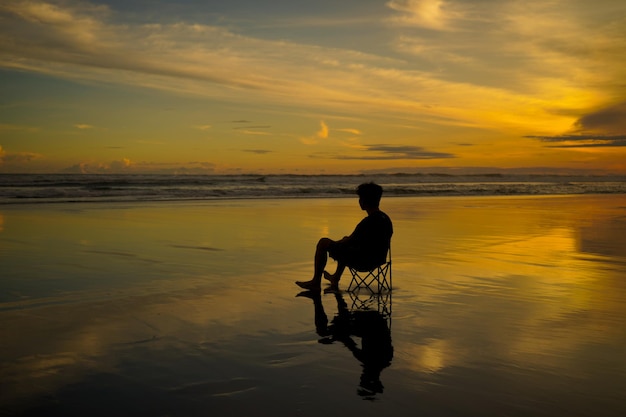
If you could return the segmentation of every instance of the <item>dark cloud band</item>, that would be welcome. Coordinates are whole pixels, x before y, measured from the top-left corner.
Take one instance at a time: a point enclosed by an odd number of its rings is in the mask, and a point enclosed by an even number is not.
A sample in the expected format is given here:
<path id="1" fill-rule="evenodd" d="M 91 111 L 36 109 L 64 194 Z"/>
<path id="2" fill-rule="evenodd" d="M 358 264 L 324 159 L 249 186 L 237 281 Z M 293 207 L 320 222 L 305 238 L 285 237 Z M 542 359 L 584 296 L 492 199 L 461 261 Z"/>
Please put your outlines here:
<path id="1" fill-rule="evenodd" d="M 455 154 L 429 151 L 421 147 L 407 145 L 399 146 L 375 144 L 377 145 L 366 145 L 361 155 L 337 155 L 329 158 L 344 160 L 415 160 L 438 159 L 455 158 Z"/>
<path id="2" fill-rule="evenodd" d="M 548 145 L 548 147 L 564 148 L 599 147 L 621 147 L 626 146 L 626 135 L 583 135 L 569 135 L 547 136 L 524 136 L 527 138 L 540 140 L 542 142 L 551 143 L 554 145 Z"/>

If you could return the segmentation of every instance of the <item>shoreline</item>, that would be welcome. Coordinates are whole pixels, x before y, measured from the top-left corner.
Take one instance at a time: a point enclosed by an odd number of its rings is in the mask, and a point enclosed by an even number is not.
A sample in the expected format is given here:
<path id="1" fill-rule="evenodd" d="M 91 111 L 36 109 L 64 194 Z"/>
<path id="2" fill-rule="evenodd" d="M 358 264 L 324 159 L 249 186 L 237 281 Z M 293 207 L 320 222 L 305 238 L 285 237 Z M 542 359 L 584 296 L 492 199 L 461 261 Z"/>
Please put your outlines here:
<path id="1" fill-rule="evenodd" d="M 611 177 L 583 178 L 575 176 L 563 177 L 532 177 L 447 176 L 439 177 L 405 176 L 275 176 L 256 178 L 237 176 L 188 176 L 184 177 L 162 176 L 103 175 L 95 176 L 22 177 L 10 178 L 0 181 L 0 206 L 15 204 L 25 205 L 29 204 L 97 202 L 103 203 L 147 201 L 187 201 L 204 200 L 286 198 L 339 198 L 353 195 L 357 186 L 362 182 L 374 181 L 382 186 L 386 197 L 460 196 L 543 195 L 626 194 L 626 177 Z"/>

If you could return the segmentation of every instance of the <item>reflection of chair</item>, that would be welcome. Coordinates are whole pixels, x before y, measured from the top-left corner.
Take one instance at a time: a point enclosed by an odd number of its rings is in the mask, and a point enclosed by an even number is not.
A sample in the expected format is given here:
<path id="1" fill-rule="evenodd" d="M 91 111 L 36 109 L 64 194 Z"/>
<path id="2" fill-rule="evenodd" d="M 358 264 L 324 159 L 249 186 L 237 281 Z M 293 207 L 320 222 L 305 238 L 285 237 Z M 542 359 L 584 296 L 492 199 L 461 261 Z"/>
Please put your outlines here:
<path id="1" fill-rule="evenodd" d="M 385 262 L 372 268 L 360 268 L 348 265 L 348 268 L 352 276 L 352 278 L 347 290 L 349 292 L 353 291 L 360 287 L 366 287 L 372 292 L 380 294 L 385 290 L 390 291 L 392 287 L 391 260 L 391 248 L 389 247 L 386 257 Z"/>
<path id="2" fill-rule="evenodd" d="M 342 342 L 362 365 L 362 372 L 357 392 L 359 396 L 371 401 L 375 400 L 376 394 L 382 394 L 384 390 L 380 377 L 382 371 L 390 365 L 393 357 L 394 349 L 392 343 L 390 323 L 390 303 L 388 313 L 383 313 L 379 310 L 372 308 L 372 303 L 367 300 L 366 305 L 356 304 L 360 307 L 355 308 L 354 299 L 359 294 L 349 293 L 353 300 L 353 307 L 349 309 L 341 292 L 334 291 L 338 312 L 329 325 L 320 300 L 316 303 L 316 327 L 323 330 L 323 333 L 317 332 L 323 337 L 318 343 L 328 344 L 338 341 Z M 383 299 L 385 294 L 391 296 L 391 292 L 376 294 L 368 291 L 371 301 Z M 361 339 L 360 346 L 353 336 Z"/>
<path id="3" fill-rule="evenodd" d="M 392 297 L 390 291 L 379 293 L 368 292 L 365 294 L 353 291 L 348 293 L 352 302 L 350 309 L 350 311 L 368 311 L 366 310 L 376 311 L 381 314 L 386 321 L 389 329 L 391 329 L 392 303 Z"/>

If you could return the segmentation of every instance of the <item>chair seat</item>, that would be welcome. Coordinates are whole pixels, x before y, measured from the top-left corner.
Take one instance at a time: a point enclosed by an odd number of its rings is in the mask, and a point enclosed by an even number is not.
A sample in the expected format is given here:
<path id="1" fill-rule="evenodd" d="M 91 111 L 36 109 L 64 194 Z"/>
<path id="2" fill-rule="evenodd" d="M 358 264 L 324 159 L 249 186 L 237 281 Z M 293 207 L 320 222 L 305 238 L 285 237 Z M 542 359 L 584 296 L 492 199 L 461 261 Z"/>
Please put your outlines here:
<path id="1" fill-rule="evenodd" d="M 392 289 L 391 270 L 391 249 L 389 248 L 385 262 L 371 268 L 347 265 L 352 277 L 347 291 L 355 291 L 356 289 L 364 287 L 375 293 L 380 293 L 385 290 L 389 291 Z"/>

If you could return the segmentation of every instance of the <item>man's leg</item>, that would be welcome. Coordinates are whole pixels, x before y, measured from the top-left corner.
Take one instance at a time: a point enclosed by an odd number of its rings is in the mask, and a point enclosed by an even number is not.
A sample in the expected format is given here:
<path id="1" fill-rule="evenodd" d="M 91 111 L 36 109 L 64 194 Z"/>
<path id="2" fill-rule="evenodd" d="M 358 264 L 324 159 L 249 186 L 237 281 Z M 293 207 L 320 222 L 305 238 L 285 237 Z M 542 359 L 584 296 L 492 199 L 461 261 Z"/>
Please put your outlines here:
<path id="1" fill-rule="evenodd" d="M 328 258 L 328 250 L 330 246 L 334 241 L 328 238 L 321 238 L 318 242 L 316 249 L 314 260 L 314 270 L 313 281 L 320 283 L 322 275 L 326 266 Z"/>
<path id="2" fill-rule="evenodd" d="M 321 278 L 328 260 L 328 248 L 334 241 L 328 238 L 321 238 L 317 244 L 314 259 L 314 271 L 313 278 L 309 281 L 296 281 L 296 284 L 305 289 L 320 289 L 321 285 Z"/>
<path id="3" fill-rule="evenodd" d="M 337 287 L 340 279 L 345 269 L 346 265 L 342 261 L 338 261 L 336 270 L 334 274 L 330 274 L 329 272 L 325 271 L 323 273 L 324 278 L 330 281 L 332 287 Z"/>

